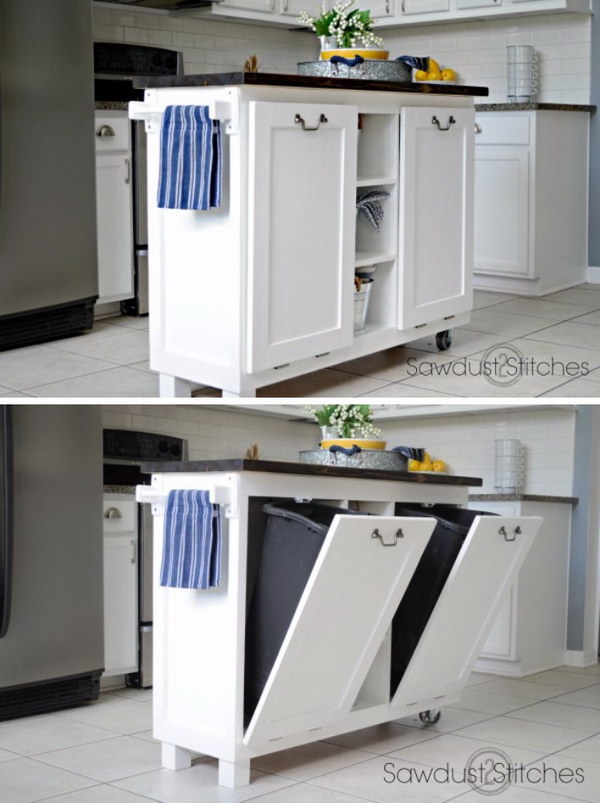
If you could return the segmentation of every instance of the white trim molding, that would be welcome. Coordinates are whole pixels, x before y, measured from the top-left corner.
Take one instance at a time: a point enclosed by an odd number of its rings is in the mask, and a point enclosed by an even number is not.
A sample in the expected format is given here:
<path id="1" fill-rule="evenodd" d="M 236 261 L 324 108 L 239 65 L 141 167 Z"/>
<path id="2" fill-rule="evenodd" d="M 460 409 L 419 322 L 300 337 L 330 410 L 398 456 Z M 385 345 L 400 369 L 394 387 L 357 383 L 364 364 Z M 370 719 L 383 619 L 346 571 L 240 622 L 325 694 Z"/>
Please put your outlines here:
<path id="1" fill-rule="evenodd" d="M 594 654 L 594 651 L 590 650 L 585 651 L 583 650 L 567 650 L 565 654 L 565 665 L 568 666 L 583 668 L 594 665 L 598 662 L 598 656 Z"/>
<path id="2" fill-rule="evenodd" d="M 586 276 L 586 281 L 589 283 L 596 283 L 600 284 L 600 267 L 594 266 L 588 266 Z"/>

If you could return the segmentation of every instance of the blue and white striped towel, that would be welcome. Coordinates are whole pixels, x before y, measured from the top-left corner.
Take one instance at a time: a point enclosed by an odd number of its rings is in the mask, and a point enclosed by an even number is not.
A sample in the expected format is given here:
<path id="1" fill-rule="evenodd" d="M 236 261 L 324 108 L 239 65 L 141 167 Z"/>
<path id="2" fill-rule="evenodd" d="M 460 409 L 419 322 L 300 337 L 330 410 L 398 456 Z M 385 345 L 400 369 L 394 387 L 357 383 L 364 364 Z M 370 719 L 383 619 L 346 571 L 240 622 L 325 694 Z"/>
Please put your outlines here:
<path id="1" fill-rule="evenodd" d="M 221 526 L 219 505 L 214 505 L 210 502 L 208 490 L 173 490 L 169 492 L 166 504 L 162 562 L 160 576 L 160 586 L 194 589 L 205 589 L 218 586 L 220 582 L 221 566 Z"/>
<path id="2" fill-rule="evenodd" d="M 210 119 L 207 106 L 167 106 L 164 113 L 161 130 L 160 153 L 160 170 L 158 194 L 158 207 L 171 209 L 204 210 L 220 207 L 222 190 L 222 136 L 220 122 Z"/>

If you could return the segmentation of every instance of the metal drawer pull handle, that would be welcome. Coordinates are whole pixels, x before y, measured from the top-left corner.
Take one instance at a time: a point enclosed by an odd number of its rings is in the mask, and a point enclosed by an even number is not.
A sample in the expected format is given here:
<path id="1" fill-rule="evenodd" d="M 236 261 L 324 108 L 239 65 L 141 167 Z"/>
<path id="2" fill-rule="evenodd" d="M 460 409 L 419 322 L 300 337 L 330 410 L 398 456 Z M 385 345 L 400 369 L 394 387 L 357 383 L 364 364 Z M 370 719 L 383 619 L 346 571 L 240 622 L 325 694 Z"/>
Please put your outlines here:
<path id="1" fill-rule="evenodd" d="M 381 542 L 382 546 L 387 547 L 392 547 L 396 546 L 398 539 L 404 537 L 402 529 L 398 529 L 394 536 L 393 542 L 387 543 L 384 541 L 383 537 L 376 528 L 371 534 L 371 538 L 378 538 Z"/>
<path id="2" fill-rule="evenodd" d="M 501 526 L 498 533 L 504 537 L 505 541 L 511 542 L 516 540 L 516 536 L 522 533 L 520 526 L 517 526 L 513 532 L 512 537 L 508 535 L 504 526 Z"/>
<path id="3" fill-rule="evenodd" d="M 97 137 L 102 137 L 115 136 L 115 131 L 111 126 L 107 125 L 102 125 L 97 129 L 96 134 Z"/>
<path id="4" fill-rule="evenodd" d="M 480 125 L 477 123 L 475 123 L 474 126 L 474 130 L 475 134 L 479 134 L 482 133 L 482 129 Z"/>
<path id="5" fill-rule="evenodd" d="M 437 125 L 439 131 L 445 131 L 449 130 L 452 125 L 456 123 L 455 117 L 451 116 L 449 118 L 448 123 L 444 128 L 441 124 L 437 116 L 434 115 L 432 118 L 432 124 Z"/>
<path id="6" fill-rule="evenodd" d="M 114 507 L 109 507 L 104 514 L 104 518 L 109 519 L 117 519 L 122 518 L 122 513 L 118 508 Z"/>
<path id="7" fill-rule="evenodd" d="M 130 184 L 131 178 L 131 163 L 130 161 L 127 157 L 125 160 L 126 172 L 125 184 Z"/>
<path id="8" fill-rule="evenodd" d="M 296 114 L 294 120 L 295 123 L 301 123 L 303 131 L 317 131 L 322 123 L 324 124 L 328 122 L 327 117 L 323 114 L 320 115 L 319 120 L 316 126 L 312 127 L 306 125 L 305 121 L 300 114 Z"/>

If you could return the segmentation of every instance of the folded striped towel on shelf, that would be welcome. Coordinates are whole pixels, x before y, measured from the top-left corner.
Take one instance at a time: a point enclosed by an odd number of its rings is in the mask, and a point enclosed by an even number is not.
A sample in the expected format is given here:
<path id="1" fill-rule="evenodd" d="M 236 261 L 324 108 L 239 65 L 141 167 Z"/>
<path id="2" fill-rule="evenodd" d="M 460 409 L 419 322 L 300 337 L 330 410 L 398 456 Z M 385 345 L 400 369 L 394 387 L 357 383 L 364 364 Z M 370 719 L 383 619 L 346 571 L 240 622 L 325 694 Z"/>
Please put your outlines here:
<path id="1" fill-rule="evenodd" d="M 210 502 L 208 490 L 171 490 L 166 503 L 162 561 L 160 575 L 160 586 L 193 589 L 205 589 L 218 586 L 220 582 L 221 566 L 221 531 L 220 506 Z"/>
<path id="2" fill-rule="evenodd" d="M 220 121 L 211 120 L 207 106 L 167 106 L 163 116 L 160 143 L 160 168 L 158 195 L 158 207 L 171 209 L 204 210 L 220 207 L 222 190 L 222 135 Z"/>

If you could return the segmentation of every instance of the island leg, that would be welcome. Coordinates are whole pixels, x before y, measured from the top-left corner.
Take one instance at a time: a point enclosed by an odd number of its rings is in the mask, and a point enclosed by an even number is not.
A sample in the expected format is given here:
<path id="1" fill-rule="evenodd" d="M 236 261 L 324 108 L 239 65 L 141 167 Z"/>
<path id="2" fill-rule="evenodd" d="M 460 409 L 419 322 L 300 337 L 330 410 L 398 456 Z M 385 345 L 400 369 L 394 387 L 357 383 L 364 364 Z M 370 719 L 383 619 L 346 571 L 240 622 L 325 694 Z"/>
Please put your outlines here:
<path id="1" fill-rule="evenodd" d="M 175 745 L 163 742 L 161 745 L 162 761 L 162 765 L 164 768 L 176 771 L 191 767 L 192 759 L 192 753 L 188 750 Z"/>
<path id="2" fill-rule="evenodd" d="M 235 762 L 230 762 L 219 758 L 218 765 L 218 785 L 233 789 L 249 785 L 250 783 L 250 759 L 238 760 Z"/>
<path id="3" fill-rule="evenodd" d="M 182 397 L 191 397 L 191 382 L 171 375 L 159 373 L 159 394 L 161 398 Z"/>

